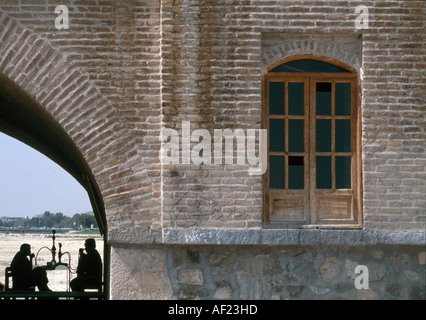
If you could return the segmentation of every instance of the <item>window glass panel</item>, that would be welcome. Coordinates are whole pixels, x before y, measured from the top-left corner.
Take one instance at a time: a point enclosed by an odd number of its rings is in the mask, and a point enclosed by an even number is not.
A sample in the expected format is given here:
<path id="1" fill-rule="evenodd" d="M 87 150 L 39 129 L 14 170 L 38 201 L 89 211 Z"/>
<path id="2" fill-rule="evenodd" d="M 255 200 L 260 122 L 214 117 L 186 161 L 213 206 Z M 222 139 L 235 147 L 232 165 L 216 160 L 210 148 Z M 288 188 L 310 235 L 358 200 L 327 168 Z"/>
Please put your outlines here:
<path id="1" fill-rule="evenodd" d="M 316 114 L 319 115 L 331 115 L 331 83 L 316 83 Z"/>
<path id="2" fill-rule="evenodd" d="M 289 119 L 288 122 L 289 129 L 288 135 L 289 133 L 289 152 L 304 152 L 304 120 L 299 120 Z"/>
<path id="3" fill-rule="evenodd" d="M 284 119 L 269 119 L 269 150 L 273 152 L 284 152 Z"/>
<path id="4" fill-rule="evenodd" d="M 304 189 L 304 159 L 303 157 L 293 156 L 289 156 L 288 177 L 288 188 L 291 189 Z"/>
<path id="5" fill-rule="evenodd" d="M 271 70 L 270 72 L 320 72 L 345 73 L 350 72 L 341 68 L 325 62 L 321 61 L 305 59 L 300 60 L 292 61 L 283 64 Z"/>
<path id="6" fill-rule="evenodd" d="M 351 83 L 336 83 L 335 86 L 335 114 L 338 115 L 350 115 L 351 113 Z"/>
<path id="7" fill-rule="evenodd" d="M 338 152 L 351 152 L 351 121 L 349 120 L 335 120 L 335 151 Z"/>
<path id="8" fill-rule="evenodd" d="M 351 158 L 349 157 L 344 157 L 338 156 L 335 158 L 336 174 L 336 189 L 350 189 L 351 187 Z"/>
<path id="9" fill-rule="evenodd" d="M 319 156 L 320 157 L 316 157 L 316 181 L 317 189 L 331 189 L 332 185 L 331 176 L 331 157 Z"/>
<path id="10" fill-rule="evenodd" d="M 316 122 L 316 152 L 331 152 L 331 120 L 329 119 L 317 119 Z"/>
<path id="11" fill-rule="evenodd" d="M 291 115 L 303 115 L 304 113 L 304 83 L 288 83 L 288 114 Z"/>
<path id="12" fill-rule="evenodd" d="M 284 83 L 280 82 L 269 82 L 269 114 L 278 115 L 284 115 Z"/>
<path id="13" fill-rule="evenodd" d="M 284 156 L 270 156 L 270 162 L 269 160 L 270 168 L 270 174 L 269 179 L 270 183 L 269 184 L 270 188 L 275 189 L 284 189 Z"/>

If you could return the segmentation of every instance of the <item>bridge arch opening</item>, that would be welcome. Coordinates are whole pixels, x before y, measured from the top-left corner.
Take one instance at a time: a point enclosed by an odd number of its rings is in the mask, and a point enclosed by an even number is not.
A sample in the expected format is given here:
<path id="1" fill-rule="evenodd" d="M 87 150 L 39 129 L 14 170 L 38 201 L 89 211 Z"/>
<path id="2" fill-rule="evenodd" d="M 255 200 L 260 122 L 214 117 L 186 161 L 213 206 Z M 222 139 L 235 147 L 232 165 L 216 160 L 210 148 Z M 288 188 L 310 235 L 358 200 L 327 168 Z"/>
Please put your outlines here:
<path id="1" fill-rule="evenodd" d="M 100 190 L 89 166 L 78 148 L 66 132 L 54 118 L 39 104 L 29 95 L 5 76 L 0 73 L 0 131 L 30 146 L 46 156 L 59 165 L 79 182 L 82 187 L 87 191 L 101 234 L 104 235 L 106 231 L 106 221 L 104 205 Z"/>
<path id="2" fill-rule="evenodd" d="M 94 176 L 89 166 L 81 152 L 71 138 L 53 116 L 32 97 L 10 79 L 0 73 L 0 132 L 12 137 L 20 141 L 38 151 L 50 159 L 61 167 L 73 177 L 87 192 L 100 233 L 103 237 L 105 242 L 106 238 L 107 226 L 103 199 L 98 185 Z M 107 279 L 108 250 L 104 249 L 104 279 Z"/>

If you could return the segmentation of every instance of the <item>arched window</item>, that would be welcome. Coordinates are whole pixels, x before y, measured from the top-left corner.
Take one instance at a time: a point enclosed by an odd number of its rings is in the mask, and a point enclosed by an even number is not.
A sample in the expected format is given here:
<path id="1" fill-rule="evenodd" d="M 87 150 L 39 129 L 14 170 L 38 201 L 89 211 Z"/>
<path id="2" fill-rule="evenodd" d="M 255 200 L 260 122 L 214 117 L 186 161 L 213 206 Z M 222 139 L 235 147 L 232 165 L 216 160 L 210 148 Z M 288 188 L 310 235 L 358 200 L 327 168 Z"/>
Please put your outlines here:
<path id="1" fill-rule="evenodd" d="M 333 63 L 329 60 L 308 57 L 285 61 L 278 65 L 273 65 L 264 78 L 264 100 L 263 127 L 268 130 L 268 169 L 264 179 L 264 215 L 266 224 L 299 227 L 357 227 L 361 225 L 360 130 L 356 72 L 339 63 Z"/>

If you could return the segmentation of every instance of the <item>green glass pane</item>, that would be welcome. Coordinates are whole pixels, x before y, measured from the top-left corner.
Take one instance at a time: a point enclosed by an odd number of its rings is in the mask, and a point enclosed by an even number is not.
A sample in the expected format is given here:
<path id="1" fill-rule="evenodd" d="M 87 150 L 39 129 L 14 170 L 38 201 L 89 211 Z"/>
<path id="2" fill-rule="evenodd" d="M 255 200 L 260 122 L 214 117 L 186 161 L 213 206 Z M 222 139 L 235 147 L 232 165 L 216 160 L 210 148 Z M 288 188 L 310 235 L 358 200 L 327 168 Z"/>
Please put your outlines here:
<path id="1" fill-rule="evenodd" d="M 288 122 L 289 129 L 288 135 L 289 133 L 289 152 L 304 152 L 304 120 L 299 120 L 289 119 Z"/>
<path id="2" fill-rule="evenodd" d="M 331 152 L 331 120 L 329 119 L 317 119 L 316 122 L 316 152 Z"/>
<path id="3" fill-rule="evenodd" d="M 288 83 L 288 114 L 291 115 L 304 115 L 304 83 Z"/>
<path id="4" fill-rule="evenodd" d="M 269 187 L 272 189 L 284 189 L 284 156 L 270 156 L 269 159 Z"/>
<path id="5" fill-rule="evenodd" d="M 350 189 L 351 187 L 351 158 L 349 157 L 344 157 L 338 156 L 335 158 L 336 174 L 336 188 L 339 189 Z"/>
<path id="6" fill-rule="evenodd" d="M 284 115 L 284 83 L 280 82 L 269 82 L 269 114 L 276 115 Z"/>
<path id="7" fill-rule="evenodd" d="M 316 83 L 316 114 L 319 115 L 331 115 L 331 83 Z"/>
<path id="8" fill-rule="evenodd" d="M 288 188 L 291 189 L 304 189 L 304 157 L 291 156 L 289 157 L 288 174 Z"/>
<path id="9" fill-rule="evenodd" d="M 284 152 L 284 119 L 269 119 L 269 151 L 274 152 Z"/>
<path id="10" fill-rule="evenodd" d="M 269 72 L 313 72 L 330 73 L 328 72 L 335 73 L 346 73 L 350 72 L 341 68 L 325 62 L 321 61 L 305 59 L 300 60 L 291 61 L 278 66 Z"/>
<path id="11" fill-rule="evenodd" d="M 332 185 L 331 176 L 331 157 L 326 157 L 320 156 L 316 158 L 316 185 L 317 189 L 331 189 Z"/>
<path id="12" fill-rule="evenodd" d="M 349 120 L 335 120 L 335 151 L 338 152 L 351 152 L 351 121 Z"/>
<path id="13" fill-rule="evenodd" d="M 336 83 L 335 86 L 335 114 L 338 115 L 350 115 L 351 113 L 351 83 Z"/>

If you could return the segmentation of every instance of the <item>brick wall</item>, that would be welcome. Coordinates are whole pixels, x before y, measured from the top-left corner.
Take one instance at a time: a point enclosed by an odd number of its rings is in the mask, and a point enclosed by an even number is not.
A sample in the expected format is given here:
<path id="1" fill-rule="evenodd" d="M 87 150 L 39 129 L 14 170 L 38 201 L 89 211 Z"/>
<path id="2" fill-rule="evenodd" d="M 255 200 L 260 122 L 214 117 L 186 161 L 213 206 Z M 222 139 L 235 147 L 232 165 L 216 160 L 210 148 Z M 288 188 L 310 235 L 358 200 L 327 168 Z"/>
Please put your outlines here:
<path id="1" fill-rule="evenodd" d="M 159 132 L 160 126 L 160 20 L 159 1 L 144 1 L 130 3 L 106 1 L 43 1 L 2 1 L 0 18 L 1 42 L 1 72 L 22 87 L 49 111 L 67 131 L 85 156 L 95 175 L 103 194 L 111 236 L 119 226 L 123 230 L 137 226 L 150 232 L 139 232 L 140 237 L 147 237 L 149 242 L 158 235 L 160 216 Z M 54 11 L 58 4 L 68 5 L 70 29 L 57 30 L 53 24 L 57 15 Z"/>
<path id="2" fill-rule="evenodd" d="M 5 1 L 0 2 L 0 71 L 23 88 L 51 113 L 72 137 L 92 168 L 104 197 L 110 241 L 141 242 L 161 242 L 163 229 L 224 228 L 242 229 L 262 227 L 262 191 L 261 176 L 248 176 L 247 165 L 160 165 L 160 128 L 181 129 L 182 121 L 190 121 L 193 129 L 259 129 L 261 124 L 262 78 L 268 65 L 288 55 L 311 53 L 331 57 L 357 69 L 360 77 L 362 118 L 363 210 L 364 228 L 399 231 L 424 231 L 424 165 L 424 109 L 422 71 L 424 66 L 422 44 L 424 1 L 245 1 L 241 0 L 189 1 L 60 1 L 69 8 L 69 29 L 57 30 L 54 26 L 56 1 Z M 354 10 L 359 4 L 369 7 L 369 29 L 356 29 L 354 22 L 358 15 Z"/>
<path id="3" fill-rule="evenodd" d="M 363 89 L 364 104 L 363 115 L 364 206 L 365 228 L 403 229 L 424 229 L 424 196 L 425 192 L 424 125 L 424 83 L 422 76 L 424 65 L 424 51 L 422 54 L 422 32 L 424 25 L 422 18 L 424 14 L 424 2 L 406 1 L 401 3 L 395 2 L 377 3 L 375 8 L 371 11 L 373 19 L 370 30 L 363 35 L 364 84 Z"/>
<path id="4" fill-rule="evenodd" d="M 163 37 L 162 41 L 163 79 L 163 125 L 174 128 L 184 119 L 189 119 L 195 128 L 258 128 L 261 109 L 261 80 L 267 66 L 287 56 L 310 53 L 326 56 L 344 62 L 358 70 L 362 91 L 361 104 L 363 119 L 363 148 L 364 226 L 371 229 L 406 230 L 424 230 L 424 163 L 424 112 L 421 91 L 423 84 L 421 80 L 423 61 L 421 42 L 423 3 L 414 1 L 397 2 L 393 1 L 305 1 L 300 3 L 281 1 L 165 1 L 163 7 Z M 164 168 L 163 201 L 164 227 L 259 227 L 261 222 L 260 210 L 261 178 L 245 176 L 240 167 L 230 166 L 216 167 L 191 167 L 179 166 L 175 168 Z M 369 29 L 356 29 L 354 23 L 357 16 L 354 9 L 358 5 L 366 5 L 369 9 Z"/>

